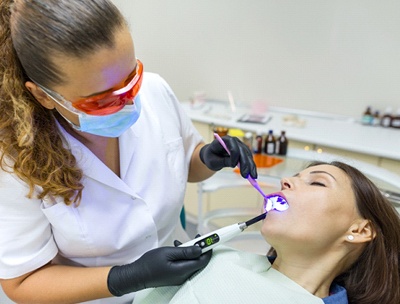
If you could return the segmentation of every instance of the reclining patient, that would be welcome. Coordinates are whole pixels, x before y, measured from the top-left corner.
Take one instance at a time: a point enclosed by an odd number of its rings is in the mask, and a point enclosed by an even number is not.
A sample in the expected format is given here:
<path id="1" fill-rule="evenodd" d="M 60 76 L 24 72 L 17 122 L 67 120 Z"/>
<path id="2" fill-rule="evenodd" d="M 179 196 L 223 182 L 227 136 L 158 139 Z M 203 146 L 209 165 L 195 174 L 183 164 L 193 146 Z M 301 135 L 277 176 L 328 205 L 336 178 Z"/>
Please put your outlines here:
<path id="1" fill-rule="evenodd" d="M 281 180 L 281 195 L 285 197 L 290 207 L 285 212 L 270 211 L 263 223 L 261 230 L 263 237 L 272 247 L 267 256 L 234 250 L 223 246 L 216 247 L 213 251 L 213 256 L 208 266 L 181 286 L 165 287 L 140 291 L 133 303 L 207 303 L 270 303 L 277 304 L 298 303 L 311 304 L 315 303 L 400 304 L 399 256 L 400 250 L 400 218 L 394 208 L 381 194 L 377 187 L 355 168 L 340 162 L 329 163 L 313 163 L 299 174 Z"/>

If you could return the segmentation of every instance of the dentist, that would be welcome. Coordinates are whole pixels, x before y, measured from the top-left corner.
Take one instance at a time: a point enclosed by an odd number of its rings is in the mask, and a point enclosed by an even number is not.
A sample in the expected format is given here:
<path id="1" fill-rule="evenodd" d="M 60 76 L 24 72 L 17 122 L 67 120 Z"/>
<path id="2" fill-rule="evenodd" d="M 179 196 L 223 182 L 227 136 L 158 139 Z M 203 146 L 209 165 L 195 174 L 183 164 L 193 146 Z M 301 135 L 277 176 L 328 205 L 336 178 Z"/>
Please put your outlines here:
<path id="1" fill-rule="evenodd" d="M 3 0 L 0 4 L 0 109 L 0 282 L 8 297 L 18 303 L 131 303 L 136 291 L 151 287 L 182 284 L 187 278 L 207 265 L 211 254 L 201 255 L 201 250 L 195 246 L 183 248 L 170 246 L 174 239 L 185 240 L 186 236 L 179 221 L 187 182 L 199 182 L 224 167 L 234 167 L 240 160 L 242 177 L 257 177 L 256 168 L 249 149 L 237 139 L 228 136 L 224 138 L 231 152 L 230 156 L 215 142 L 205 145 L 168 85 L 159 75 L 144 72 L 144 65 L 136 56 L 133 42 L 127 24 L 119 10 L 108 0 Z"/>

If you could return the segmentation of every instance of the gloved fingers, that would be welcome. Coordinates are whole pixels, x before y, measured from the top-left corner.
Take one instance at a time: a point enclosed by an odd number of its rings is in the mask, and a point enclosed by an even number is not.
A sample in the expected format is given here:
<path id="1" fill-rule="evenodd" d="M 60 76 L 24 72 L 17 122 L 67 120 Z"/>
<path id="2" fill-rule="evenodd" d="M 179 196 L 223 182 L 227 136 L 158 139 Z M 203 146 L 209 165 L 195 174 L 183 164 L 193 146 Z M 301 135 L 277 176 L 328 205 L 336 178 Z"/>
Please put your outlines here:
<path id="1" fill-rule="evenodd" d="M 225 159 L 230 159 L 229 155 L 223 148 L 219 143 L 219 142 L 214 141 L 209 144 L 208 144 L 201 148 L 200 153 L 199 153 L 201 161 L 210 169 L 214 171 L 218 171 L 221 169 L 225 166 Z"/>
<path id="2" fill-rule="evenodd" d="M 168 261 L 186 260 L 190 260 L 199 258 L 202 253 L 201 247 L 197 246 L 189 246 L 187 247 L 170 247 L 170 249 L 167 255 Z"/>
<path id="3" fill-rule="evenodd" d="M 246 179 L 249 175 L 254 178 L 257 178 L 257 172 L 252 153 L 250 149 L 242 142 L 238 138 L 229 136 L 223 136 L 222 139 L 224 142 L 229 153 L 225 149 L 217 139 L 204 146 L 200 150 L 200 160 L 210 169 L 216 171 L 220 170 L 224 167 L 235 167 L 240 161 L 240 171 L 242 176 Z"/>
<path id="4" fill-rule="evenodd" d="M 212 256 L 212 252 L 214 251 L 210 250 L 204 253 L 200 256 L 199 260 L 202 261 L 202 262 L 204 268 L 209 262 Z"/>
<path id="5" fill-rule="evenodd" d="M 195 272 L 206 267 L 210 260 L 212 256 L 212 250 L 200 255 L 198 258 L 185 260 L 176 260 L 172 262 L 174 266 L 174 267 L 178 268 L 184 272 L 193 274 Z M 196 247 L 200 249 L 200 247 L 196 246 L 192 247 Z M 185 248 L 189 248 L 191 247 L 187 247 Z"/>
<path id="6" fill-rule="evenodd" d="M 236 137 L 231 137 L 227 136 L 223 138 L 225 143 L 230 151 L 231 155 L 231 160 L 233 167 L 237 165 L 240 161 L 240 172 L 243 178 L 247 178 L 249 175 L 253 178 L 257 178 L 257 171 L 255 162 L 254 162 L 252 153 L 248 146 L 246 145 Z"/>
<path id="7" fill-rule="evenodd" d="M 257 174 L 257 170 L 256 165 L 253 158 L 253 155 L 250 149 L 243 142 L 239 142 L 238 145 L 239 149 L 240 161 L 240 172 L 242 176 L 242 177 L 246 178 L 250 175 L 252 178 L 256 179 L 258 175 Z"/>
<path id="8" fill-rule="evenodd" d="M 174 246 L 177 247 L 181 245 L 183 243 L 178 240 L 174 240 Z"/>
<path id="9" fill-rule="evenodd" d="M 121 296 L 127 293 L 134 292 L 147 288 L 164 286 L 177 285 L 181 284 L 197 271 L 205 267 L 209 261 L 211 257 L 209 253 L 202 255 L 202 251 L 200 247 L 196 246 L 188 247 L 162 247 L 151 250 L 142 255 L 139 259 L 132 263 L 124 265 L 111 267 L 107 279 L 107 285 L 110 293 L 116 296 Z"/>
<path id="10" fill-rule="evenodd" d="M 210 150 L 213 155 L 217 155 L 219 157 L 218 158 L 214 160 L 214 162 L 213 166 L 218 166 L 219 164 L 221 170 L 224 167 L 235 167 L 236 165 L 232 159 L 232 155 L 228 153 L 225 149 L 217 139 L 214 139 L 210 144 Z M 229 144 L 226 142 L 228 142 L 233 138 L 229 136 L 225 136 L 221 138 L 223 139 L 223 140 L 226 144 L 229 150 Z M 235 144 L 234 142 L 233 145 Z"/>
<path id="11" fill-rule="evenodd" d="M 224 162 L 226 167 L 232 167 L 232 168 L 236 166 L 240 160 L 239 145 L 240 140 L 235 137 L 227 136 L 223 136 L 222 139 L 225 143 L 227 147 L 230 152 L 230 156 L 226 157 Z M 214 140 L 221 148 L 225 150 L 219 142 L 220 141 Z"/>

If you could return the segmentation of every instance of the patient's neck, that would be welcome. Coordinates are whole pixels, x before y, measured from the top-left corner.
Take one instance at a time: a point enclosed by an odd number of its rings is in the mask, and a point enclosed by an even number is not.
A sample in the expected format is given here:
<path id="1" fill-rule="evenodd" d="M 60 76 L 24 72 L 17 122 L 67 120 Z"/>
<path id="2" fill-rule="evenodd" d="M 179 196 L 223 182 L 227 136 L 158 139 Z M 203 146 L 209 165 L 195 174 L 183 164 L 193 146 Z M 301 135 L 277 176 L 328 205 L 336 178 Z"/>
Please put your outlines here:
<path id="1" fill-rule="evenodd" d="M 345 263 L 344 258 L 337 254 L 326 254 L 319 256 L 300 256 L 292 254 L 285 255 L 283 254 L 279 254 L 273 264 L 272 267 L 291 279 L 308 291 L 314 295 L 321 298 L 327 297 L 329 294 L 330 287 L 334 279 L 343 271 Z"/>

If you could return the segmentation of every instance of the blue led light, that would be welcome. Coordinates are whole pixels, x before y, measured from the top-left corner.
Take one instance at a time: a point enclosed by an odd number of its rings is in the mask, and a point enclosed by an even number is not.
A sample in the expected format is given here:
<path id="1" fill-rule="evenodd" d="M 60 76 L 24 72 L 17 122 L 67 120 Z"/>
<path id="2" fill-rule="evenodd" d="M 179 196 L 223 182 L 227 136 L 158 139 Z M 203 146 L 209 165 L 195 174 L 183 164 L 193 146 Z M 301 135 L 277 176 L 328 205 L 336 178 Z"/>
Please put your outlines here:
<path id="1" fill-rule="evenodd" d="M 268 196 L 264 199 L 264 209 L 267 213 L 268 212 L 271 210 L 284 211 L 288 209 L 290 207 L 289 206 L 285 198 L 279 195 L 275 194 Z"/>

